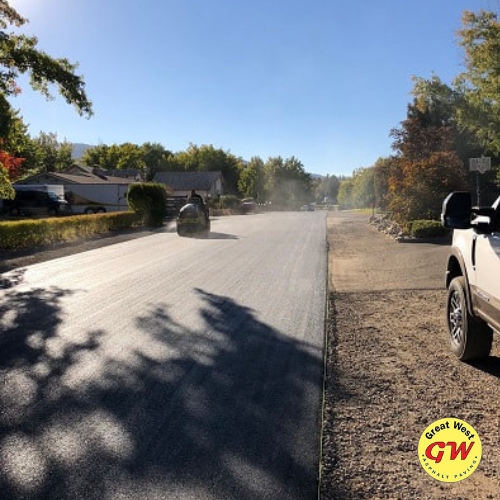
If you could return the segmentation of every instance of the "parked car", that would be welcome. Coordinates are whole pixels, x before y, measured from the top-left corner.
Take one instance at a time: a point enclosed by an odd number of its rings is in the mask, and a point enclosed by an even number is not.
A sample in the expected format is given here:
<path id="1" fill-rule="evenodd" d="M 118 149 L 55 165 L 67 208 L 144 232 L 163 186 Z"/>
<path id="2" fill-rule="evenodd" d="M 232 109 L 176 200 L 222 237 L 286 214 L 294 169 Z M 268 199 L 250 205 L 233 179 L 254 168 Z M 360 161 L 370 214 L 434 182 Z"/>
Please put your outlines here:
<path id="1" fill-rule="evenodd" d="M 301 209 L 303 211 L 315 211 L 315 205 L 312 203 L 304 205 L 303 205 Z"/>
<path id="2" fill-rule="evenodd" d="M 254 213 L 257 209 L 257 205 L 254 199 L 255 198 L 244 198 L 241 202 L 239 207 L 242 214 Z"/>
<path id="3" fill-rule="evenodd" d="M 44 191 L 33 189 L 18 189 L 14 186 L 16 193 L 14 200 L 3 200 L 3 211 L 14 216 L 22 215 L 35 216 L 47 216 L 61 215 L 70 213 L 68 202 L 59 197 L 53 191 Z"/>

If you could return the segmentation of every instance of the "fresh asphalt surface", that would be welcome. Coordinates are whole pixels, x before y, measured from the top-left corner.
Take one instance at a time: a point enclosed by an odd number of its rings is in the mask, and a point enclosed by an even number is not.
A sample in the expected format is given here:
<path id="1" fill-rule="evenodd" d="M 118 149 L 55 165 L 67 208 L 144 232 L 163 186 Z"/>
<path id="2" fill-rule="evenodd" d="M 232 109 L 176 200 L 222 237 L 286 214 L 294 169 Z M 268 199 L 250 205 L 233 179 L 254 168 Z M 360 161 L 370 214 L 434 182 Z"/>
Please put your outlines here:
<path id="1" fill-rule="evenodd" d="M 209 239 L 181 238 L 173 232 L 159 232 L 145 237 L 14 270 L 2 276 L 0 292 L 0 498 L 5 499 L 69 499 L 205 500 L 316 499 L 317 491 L 321 411 L 326 271 L 325 212 L 261 214 L 214 219 Z"/>

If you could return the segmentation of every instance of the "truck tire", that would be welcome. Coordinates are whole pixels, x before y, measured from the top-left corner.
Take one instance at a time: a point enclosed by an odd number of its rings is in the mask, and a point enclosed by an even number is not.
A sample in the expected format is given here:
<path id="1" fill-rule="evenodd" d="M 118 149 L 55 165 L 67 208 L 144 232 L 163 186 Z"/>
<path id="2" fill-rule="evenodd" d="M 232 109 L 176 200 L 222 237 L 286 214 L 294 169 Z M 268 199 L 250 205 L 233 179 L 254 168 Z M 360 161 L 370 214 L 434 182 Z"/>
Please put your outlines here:
<path id="1" fill-rule="evenodd" d="M 450 343 L 452 351 L 461 361 L 470 361 L 483 359 L 489 356 L 492 347 L 493 331 L 484 321 L 478 318 L 471 316 L 467 307 L 466 290 L 466 284 L 464 276 L 459 276 L 452 280 L 448 289 L 447 304 L 447 324 L 450 337 Z"/>

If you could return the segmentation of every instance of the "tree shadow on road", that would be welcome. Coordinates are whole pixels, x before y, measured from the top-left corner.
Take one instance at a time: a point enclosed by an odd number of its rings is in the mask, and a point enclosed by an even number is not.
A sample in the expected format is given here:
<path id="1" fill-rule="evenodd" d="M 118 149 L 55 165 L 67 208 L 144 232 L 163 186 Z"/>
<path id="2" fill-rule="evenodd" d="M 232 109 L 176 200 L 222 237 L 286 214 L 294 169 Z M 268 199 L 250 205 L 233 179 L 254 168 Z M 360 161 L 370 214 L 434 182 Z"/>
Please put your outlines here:
<path id="1" fill-rule="evenodd" d="M 8 340 L 1 345 L 0 372 L 4 382 L 0 389 L 0 488 L 3 500 L 18 499 L 169 499 L 189 497 L 195 499 L 308 499 L 317 496 L 318 450 L 310 441 L 318 438 L 322 359 L 318 349 L 288 337 L 259 320 L 257 313 L 232 299 L 200 290 L 194 292 L 203 303 L 198 312 L 202 326 L 192 329 L 173 320 L 167 304 L 157 304 L 137 319 L 130 332 L 111 333 L 94 328 L 73 338 L 65 335 L 63 299 L 72 292 L 58 289 L 19 292 L 14 288 L 1 306 L 2 320 L 7 325 Z"/>

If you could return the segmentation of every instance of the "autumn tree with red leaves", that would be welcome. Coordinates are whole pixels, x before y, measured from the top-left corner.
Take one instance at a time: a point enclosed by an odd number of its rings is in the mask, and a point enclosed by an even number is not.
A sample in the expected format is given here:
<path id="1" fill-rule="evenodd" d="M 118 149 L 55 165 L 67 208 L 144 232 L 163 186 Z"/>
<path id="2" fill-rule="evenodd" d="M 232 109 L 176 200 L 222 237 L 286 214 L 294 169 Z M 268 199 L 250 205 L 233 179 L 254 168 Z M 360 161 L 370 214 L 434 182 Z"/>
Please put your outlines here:
<path id="1" fill-rule="evenodd" d="M 16 179 L 19 169 L 24 159 L 14 157 L 5 151 L 0 149 L 0 198 L 8 199 L 12 199 L 15 194 L 10 183 Z"/>
<path id="2" fill-rule="evenodd" d="M 392 130 L 391 135 L 394 139 L 393 148 L 396 154 L 390 164 L 390 169 L 385 168 L 387 187 L 386 203 L 389 210 L 398 222 L 403 223 L 418 219 L 439 219 L 443 199 L 453 190 L 466 190 L 468 186 L 468 177 L 467 168 L 457 151 L 460 133 L 456 123 L 453 107 L 453 99 L 458 97 L 435 77 L 431 82 L 417 79 L 414 89 L 414 102 L 408 106 L 407 119 L 401 123 L 401 127 Z"/>

